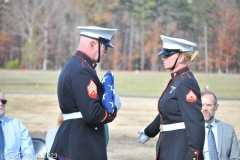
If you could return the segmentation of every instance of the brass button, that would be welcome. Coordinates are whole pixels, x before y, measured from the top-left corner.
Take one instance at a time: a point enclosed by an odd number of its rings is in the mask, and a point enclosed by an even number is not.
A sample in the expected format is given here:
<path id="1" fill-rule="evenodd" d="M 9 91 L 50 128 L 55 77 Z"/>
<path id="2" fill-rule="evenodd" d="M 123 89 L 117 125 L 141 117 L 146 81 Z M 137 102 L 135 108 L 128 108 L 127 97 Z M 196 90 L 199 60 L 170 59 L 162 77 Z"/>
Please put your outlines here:
<path id="1" fill-rule="evenodd" d="M 194 153 L 197 154 L 196 150 Z"/>
<path id="2" fill-rule="evenodd" d="M 196 158 L 193 158 L 193 160 L 196 160 Z"/>
<path id="3" fill-rule="evenodd" d="M 95 131 L 96 130 L 99 128 L 95 127 Z"/>

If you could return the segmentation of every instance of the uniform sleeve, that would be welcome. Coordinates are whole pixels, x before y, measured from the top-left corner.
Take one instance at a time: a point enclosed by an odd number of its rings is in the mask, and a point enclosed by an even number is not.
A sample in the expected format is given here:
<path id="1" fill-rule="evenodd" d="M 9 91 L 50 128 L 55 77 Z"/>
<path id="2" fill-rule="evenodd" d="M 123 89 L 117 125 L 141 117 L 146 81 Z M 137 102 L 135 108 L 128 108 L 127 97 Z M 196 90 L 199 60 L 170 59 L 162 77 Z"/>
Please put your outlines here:
<path id="1" fill-rule="evenodd" d="M 181 83 L 177 91 L 177 97 L 181 112 L 183 121 L 184 121 L 186 129 L 186 132 L 188 140 L 188 151 L 186 156 L 186 160 L 195 158 L 198 159 L 198 158 L 202 153 L 204 142 L 205 134 L 204 121 L 203 116 L 201 112 L 201 107 L 202 107 L 201 103 L 201 99 L 200 90 L 197 83 L 192 80 L 189 78 L 190 79 L 185 79 L 185 81 L 181 81 L 184 83 Z"/>
<path id="2" fill-rule="evenodd" d="M 144 131 L 147 136 L 153 138 L 151 137 L 155 137 L 160 131 L 159 126 L 160 128 L 160 117 L 158 114 L 155 119 L 154 119 L 152 123 L 151 123 L 146 127 Z"/>
<path id="3" fill-rule="evenodd" d="M 27 128 L 20 122 L 19 121 L 19 125 L 21 133 L 21 155 L 23 158 L 21 159 L 32 160 L 37 160 L 36 155 L 34 149 L 34 148 L 31 137 L 30 136 Z"/>
<path id="4" fill-rule="evenodd" d="M 103 94 L 102 85 L 94 71 L 90 69 L 86 68 L 84 68 L 76 75 L 72 83 L 73 93 L 75 99 L 78 107 L 83 116 L 83 118 L 86 122 L 87 123 L 96 125 L 103 124 L 113 121 L 115 119 L 117 110 L 115 106 L 115 112 L 111 114 L 106 110 L 104 108 L 102 104 L 102 96 Z"/>

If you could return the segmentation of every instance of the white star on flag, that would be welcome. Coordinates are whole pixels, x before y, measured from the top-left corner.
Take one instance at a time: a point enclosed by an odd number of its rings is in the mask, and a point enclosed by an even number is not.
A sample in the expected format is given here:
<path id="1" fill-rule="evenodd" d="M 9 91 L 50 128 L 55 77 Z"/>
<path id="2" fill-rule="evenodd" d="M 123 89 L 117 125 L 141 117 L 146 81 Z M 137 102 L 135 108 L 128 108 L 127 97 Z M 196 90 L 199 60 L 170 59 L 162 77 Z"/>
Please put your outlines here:
<path id="1" fill-rule="evenodd" d="M 108 102 L 112 105 L 112 109 L 113 107 L 113 103 L 112 102 Z"/>
<path id="2" fill-rule="evenodd" d="M 106 80 L 108 76 L 105 77 L 104 76 L 101 83 L 103 84 L 105 81 L 106 83 L 105 78 Z"/>
<path id="3" fill-rule="evenodd" d="M 103 100 L 105 100 L 105 96 L 108 94 L 106 92 L 103 96 Z"/>
<path id="4" fill-rule="evenodd" d="M 109 85 L 111 91 L 113 91 L 113 86 L 111 85 Z"/>
<path id="5" fill-rule="evenodd" d="M 114 75 L 111 71 L 112 76 L 114 76 Z"/>

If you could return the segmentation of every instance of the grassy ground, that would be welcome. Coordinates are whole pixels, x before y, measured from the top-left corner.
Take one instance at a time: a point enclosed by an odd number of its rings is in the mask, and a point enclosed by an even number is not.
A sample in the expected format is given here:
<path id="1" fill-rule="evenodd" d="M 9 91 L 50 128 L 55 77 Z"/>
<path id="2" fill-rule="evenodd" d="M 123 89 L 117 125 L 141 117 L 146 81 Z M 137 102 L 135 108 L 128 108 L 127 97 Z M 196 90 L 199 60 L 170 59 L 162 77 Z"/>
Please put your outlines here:
<path id="1" fill-rule="evenodd" d="M 137 131 L 148 125 L 155 117 L 157 113 L 157 102 L 158 98 L 138 98 L 133 96 L 147 96 L 158 97 L 164 89 L 170 78 L 170 72 L 121 72 L 113 71 L 115 78 L 115 87 L 118 93 L 120 94 L 122 102 L 122 107 L 118 114 L 118 116 L 113 122 L 109 124 L 110 135 L 110 139 L 108 147 L 108 152 L 109 160 L 130 160 L 137 159 L 139 160 L 154 159 L 155 155 L 155 145 L 157 137 L 153 138 L 143 145 L 139 145 L 136 139 Z M 47 130 L 53 127 L 57 126 L 57 116 L 60 111 L 58 105 L 56 90 L 57 86 L 57 81 L 60 71 L 31 71 L 19 70 L 21 71 L 0 70 L 0 89 L 6 93 L 6 97 L 8 100 L 6 116 L 17 118 L 25 124 L 29 130 L 32 137 L 45 138 Z M 204 90 L 205 85 L 208 85 L 210 90 L 214 92 L 220 98 L 233 98 L 240 99 L 240 75 L 226 75 L 210 74 L 196 73 L 195 75 L 201 90 Z M 240 142 L 240 115 L 240 100 L 219 100 L 220 107 L 216 116 L 219 119 L 234 126 L 237 135 Z M 100 80 L 105 72 L 105 71 L 99 73 Z M 134 97 L 128 97 L 123 95 L 130 95 Z"/>
<path id="2" fill-rule="evenodd" d="M 56 93 L 57 80 L 59 75 L 60 71 L 33 71 L 17 70 L 13 71 L 9 70 L 0 70 L 0 89 L 6 92 L 27 92 Z M 122 95 L 134 95 L 155 96 L 159 96 L 165 88 L 170 78 L 170 72 L 129 72 L 113 71 L 115 78 L 115 87 L 118 93 Z M 240 98 L 240 75 L 227 75 L 211 74 L 195 73 L 195 76 L 199 84 L 200 89 L 203 90 L 206 85 L 209 85 L 209 90 L 214 92 L 220 98 Z M 106 71 L 101 71 L 103 72 L 98 72 L 100 80 L 105 72 Z"/>

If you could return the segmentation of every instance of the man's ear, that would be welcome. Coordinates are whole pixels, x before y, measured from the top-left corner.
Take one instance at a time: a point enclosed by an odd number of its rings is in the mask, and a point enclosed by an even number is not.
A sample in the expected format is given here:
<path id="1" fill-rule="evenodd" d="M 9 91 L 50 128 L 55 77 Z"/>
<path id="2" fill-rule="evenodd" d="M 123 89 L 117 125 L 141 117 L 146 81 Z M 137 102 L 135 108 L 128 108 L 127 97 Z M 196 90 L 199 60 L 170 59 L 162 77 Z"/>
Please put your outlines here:
<path id="1" fill-rule="evenodd" d="M 96 42 L 92 41 L 90 43 L 91 48 L 93 49 L 95 45 L 95 43 Z"/>
<path id="2" fill-rule="evenodd" d="M 219 107 L 219 104 L 216 104 L 215 107 L 215 111 L 217 111 Z"/>

